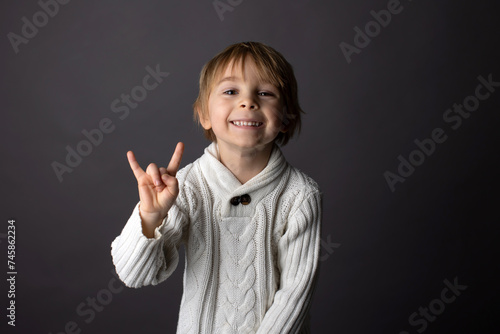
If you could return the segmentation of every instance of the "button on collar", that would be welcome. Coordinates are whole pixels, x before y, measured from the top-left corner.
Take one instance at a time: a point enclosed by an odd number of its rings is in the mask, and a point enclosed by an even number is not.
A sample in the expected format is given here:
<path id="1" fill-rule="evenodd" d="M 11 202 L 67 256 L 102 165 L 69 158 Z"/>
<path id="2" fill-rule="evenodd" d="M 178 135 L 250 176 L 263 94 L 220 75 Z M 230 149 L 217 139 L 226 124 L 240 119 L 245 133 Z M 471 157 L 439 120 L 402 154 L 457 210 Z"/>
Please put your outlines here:
<path id="1" fill-rule="evenodd" d="M 239 204 L 247 205 L 251 202 L 251 198 L 250 195 L 246 194 L 240 196 L 236 196 L 230 199 L 230 203 L 235 206 L 236 206 Z"/>
<path id="2" fill-rule="evenodd" d="M 243 194 L 245 195 L 240 196 L 240 200 L 241 204 L 246 205 L 248 205 L 251 201 L 251 197 L 247 194 Z"/>

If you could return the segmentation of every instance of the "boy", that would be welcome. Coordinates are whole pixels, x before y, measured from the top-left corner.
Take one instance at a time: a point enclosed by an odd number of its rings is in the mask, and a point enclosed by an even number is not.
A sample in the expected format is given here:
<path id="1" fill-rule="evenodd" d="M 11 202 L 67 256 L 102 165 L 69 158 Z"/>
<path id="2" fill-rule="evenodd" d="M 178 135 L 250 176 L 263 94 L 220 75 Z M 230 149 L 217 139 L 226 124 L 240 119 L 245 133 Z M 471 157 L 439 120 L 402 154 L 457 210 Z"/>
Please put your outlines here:
<path id="1" fill-rule="evenodd" d="M 194 115 L 212 142 L 199 159 L 178 171 L 185 145 L 178 143 L 167 169 L 151 164 L 143 171 L 132 152 L 127 153 L 129 163 L 138 182 L 140 200 L 120 236 L 113 241 L 112 254 L 117 273 L 127 286 L 136 288 L 150 284 L 155 285 L 167 279 L 176 268 L 179 259 L 178 250 L 181 244 L 185 244 L 186 258 L 184 277 L 184 290 L 180 308 L 177 333 L 309 333 L 309 310 L 318 273 L 321 223 L 321 195 L 317 184 L 310 178 L 287 163 L 277 144 L 284 145 L 300 126 L 300 108 L 297 95 L 297 85 L 291 66 L 280 53 L 262 43 L 246 42 L 229 46 L 205 65 L 200 76 L 200 93 L 194 105 Z"/>

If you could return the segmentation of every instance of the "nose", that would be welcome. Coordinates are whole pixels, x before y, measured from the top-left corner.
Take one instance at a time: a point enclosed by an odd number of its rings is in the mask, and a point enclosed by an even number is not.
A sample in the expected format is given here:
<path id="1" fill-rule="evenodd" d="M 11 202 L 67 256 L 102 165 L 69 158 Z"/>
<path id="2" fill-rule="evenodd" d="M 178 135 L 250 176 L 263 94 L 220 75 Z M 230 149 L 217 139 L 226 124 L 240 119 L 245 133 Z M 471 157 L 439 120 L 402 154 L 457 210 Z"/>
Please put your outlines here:
<path id="1" fill-rule="evenodd" d="M 248 109 L 253 110 L 258 109 L 258 105 L 255 99 L 252 97 L 248 95 L 249 96 L 244 96 L 240 103 L 240 108 L 244 109 Z"/>
<path id="2" fill-rule="evenodd" d="M 249 108 L 250 110 L 251 108 L 251 110 L 256 108 L 254 104 L 248 104 Z M 244 103 L 239 106 L 244 109 L 247 108 L 247 104 L 244 104 Z"/>

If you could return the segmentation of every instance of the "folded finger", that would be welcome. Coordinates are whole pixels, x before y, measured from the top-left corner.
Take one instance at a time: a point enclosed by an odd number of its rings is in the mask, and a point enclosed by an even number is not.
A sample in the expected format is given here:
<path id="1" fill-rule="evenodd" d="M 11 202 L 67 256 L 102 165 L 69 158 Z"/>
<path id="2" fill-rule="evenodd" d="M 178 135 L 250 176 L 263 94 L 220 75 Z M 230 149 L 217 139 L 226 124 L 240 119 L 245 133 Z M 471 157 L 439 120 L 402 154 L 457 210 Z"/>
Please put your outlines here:
<path id="1" fill-rule="evenodd" d="M 161 180 L 160 170 L 159 169 L 155 163 L 150 163 L 147 168 L 146 172 L 151 178 L 155 186 L 162 186 L 163 184 L 163 182 Z"/>

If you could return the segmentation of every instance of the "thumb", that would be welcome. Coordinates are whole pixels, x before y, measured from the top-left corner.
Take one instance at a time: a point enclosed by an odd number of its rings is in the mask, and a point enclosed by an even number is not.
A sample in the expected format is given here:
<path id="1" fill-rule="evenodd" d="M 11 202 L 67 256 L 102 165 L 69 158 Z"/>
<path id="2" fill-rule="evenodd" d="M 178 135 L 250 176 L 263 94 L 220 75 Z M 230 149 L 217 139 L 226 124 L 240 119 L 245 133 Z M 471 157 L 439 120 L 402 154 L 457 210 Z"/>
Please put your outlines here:
<path id="1" fill-rule="evenodd" d="M 161 176 L 163 182 L 169 189 L 173 194 L 177 194 L 178 192 L 178 182 L 177 178 L 168 174 L 164 174 Z"/>

